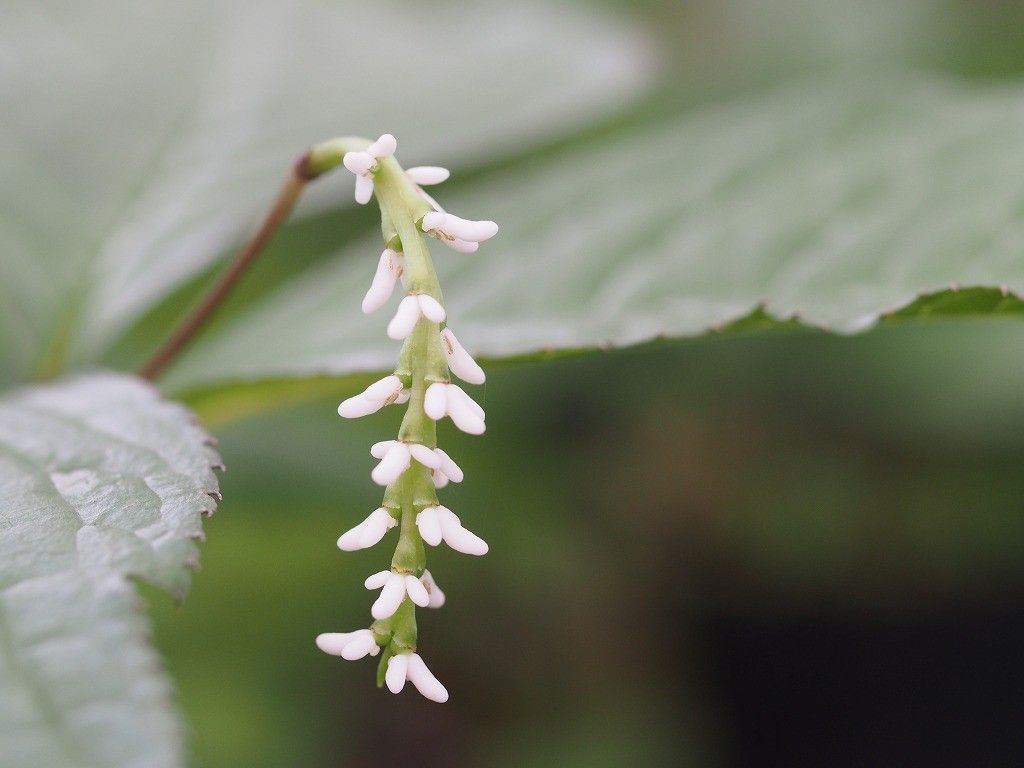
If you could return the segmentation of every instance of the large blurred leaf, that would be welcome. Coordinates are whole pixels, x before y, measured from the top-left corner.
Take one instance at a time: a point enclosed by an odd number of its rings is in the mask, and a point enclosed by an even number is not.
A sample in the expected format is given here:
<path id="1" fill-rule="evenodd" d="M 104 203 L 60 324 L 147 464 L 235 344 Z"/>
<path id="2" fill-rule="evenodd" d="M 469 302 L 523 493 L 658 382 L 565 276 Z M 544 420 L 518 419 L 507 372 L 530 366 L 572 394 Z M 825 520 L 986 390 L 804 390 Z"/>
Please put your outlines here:
<path id="1" fill-rule="evenodd" d="M 920 78 L 882 82 L 833 79 L 802 83 L 619 132 L 600 141 L 542 156 L 529 166 L 489 177 L 441 200 L 463 216 L 493 216 L 504 226 L 500 235 L 471 257 L 447 252 L 439 257 L 451 323 L 467 345 L 488 357 L 518 356 L 700 334 L 754 314 L 763 320 L 790 318 L 847 332 L 866 328 L 899 307 L 899 318 L 1022 311 L 1013 291 L 1024 289 L 1024 183 L 1019 172 L 1024 155 L 1024 92 L 1015 87 L 980 91 Z M 384 313 L 364 319 L 357 309 L 380 247 L 369 240 L 286 286 L 202 341 L 170 378 L 175 387 L 196 391 L 231 382 L 342 374 L 388 367 L 396 350 L 383 334 Z M 947 290 L 950 285 L 986 287 L 990 290 Z"/>
<path id="2" fill-rule="evenodd" d="M 536 2 L 422 3 L 408 1 L 214 0 L 140 4 L 119 0 L 80 4 L 45 0 L 7 6 L 0 30 L 0 92 L 4 105 L 0 150 L 0 384 L 23 377 L 30 369 L 58 370 L 70 360 L 90 361 L 168 291 L 202 270 L 253 223 L 254 209 L 265 204 L 294 156 L 310 143 L 338 134 L 394 132 L 401 137 L 404 157 L 461 165 L 494 153 L 510 153 L 618 108 L 648 81 L 651 68 L 648 42 L 629 26 L 572 8 L 553 8 Z"/>
<path id="3" fill-rule="evenodd" d="M 197 561 L 196 540 L 202 537 L 201 515 L 213 511 L 217 484 L 211 468 L 220 461 L 191 414 L 181 406 L 161 400 L 151 387 L 129 377 L 96 374 L 57 385 L 20 391 L 0 401 L 0 741 L 4 768 L 141 767 L 163 768 L 182 765 L 180 725 L 172 707 L 170 686 L 147 642 L 148 626 L 129 578 L 141 578 L 182 596 Z"/>

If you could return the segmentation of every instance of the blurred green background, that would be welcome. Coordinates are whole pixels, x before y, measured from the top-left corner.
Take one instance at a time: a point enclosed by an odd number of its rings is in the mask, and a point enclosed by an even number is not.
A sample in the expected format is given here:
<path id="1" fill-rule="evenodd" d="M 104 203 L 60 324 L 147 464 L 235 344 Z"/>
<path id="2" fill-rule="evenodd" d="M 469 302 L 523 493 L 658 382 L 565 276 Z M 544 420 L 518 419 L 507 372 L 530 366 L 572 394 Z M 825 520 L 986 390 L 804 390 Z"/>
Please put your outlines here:
<path id="1" fill-rule="evenodd" d="M 374 664 L 348 664 L 314 649 L 317 632 L 355 628 L 367 621 L 369 596 L 360 581 L 382 564 L 383 551 L 339 553 L 333 540 L 378 503 L 365 446 L 397 426 L 397 413 L 351 424 L 335 417 L 336 398 L 274 412 L 220 429 L 226 503 L 208 525 L 203 571 L 183 608 L 152 592 L 158 637 L 190 721 L 197 766 L 361 766 L 410 763 L 426 766 L 837 765 L 1010 765 L 1021 755 L 1024 528 L 1019 501 L 1024 490 L 1024 360 L 1010 351 L 1024 345 L 1024 328 L 1009 320 L 893 327 L 850 339 L 799 331 L 673 343 L 573 360 L 492 367 L 483 394 L 490 428 L 480 441 L 444 433 L 468 478 L 446 501 L 493 545 L 487 558 L 472 559 L 432 550 L 430 566 L 449 597 L 442 612 L 421 612 L 422 649 L 453 694 L 446 706 L 373 689 Z"/>
<path id="2" fill-rule="evenodd" d="M 429 565 L 449 598 L 442 612 L 421 613 L 421 648 L 453 697 L 443 708 L 409 694 L 397 697 L 373 688 L 374 665 L 346 663 L 315 650 L 315 634 L 365 626 L 370 598 L 360 582 L 387 560 L 383 549 L 343 555 L 333 541 L 379 503 L 366 447 L 398 426 L 395 412 L 357 423 L 341 422 L 333 409 L 356 385 L 342 380 L 333 394 L 300 405 L 266 402 L 269 412 L 216 427 L 227 466 L 222 509 L 208 524 L 202 571 L 183 607 L 147 588 L 158 645 L 179 688 L 196 765 L 213 768 L 244 766 L 741 766 L 1018 765 L 1024 761 L 1024 522 L 1019 511 L 1024 484 L 1024 325 L 1007 320 L 894 324 L 852 339 L 801 330 L 729 335 L 547 362 L 490 367 L 482 397 L 490 418 L 486 438 L 470 441 L 448 429 L 443 437 L 468 478 L 446 494 L 446 502 L 492 545 L 488 557 L 472 559 L 432 550 Z M 1007 0 L 898 3 L 781 2 L 598 3 L 639 20 L 660 40 L 675 86 L 629 120 L 826 67 L 891 60 L 981 81 L 1015 77 L 1024 71 L 1024 4 Z M 289 228 L 281 238 L 307 236 L 319 259 L 335 245 L 318 240 L 326 217 L 314 229 Z M 254 277 L 257 286 L 297 267 L 274 260 L 272 249 Z M 371 229 L 371 215 L 338 215 L 338 230 Z M 147 326 L 122 345 L 124 360 L 138 357 Z"/>

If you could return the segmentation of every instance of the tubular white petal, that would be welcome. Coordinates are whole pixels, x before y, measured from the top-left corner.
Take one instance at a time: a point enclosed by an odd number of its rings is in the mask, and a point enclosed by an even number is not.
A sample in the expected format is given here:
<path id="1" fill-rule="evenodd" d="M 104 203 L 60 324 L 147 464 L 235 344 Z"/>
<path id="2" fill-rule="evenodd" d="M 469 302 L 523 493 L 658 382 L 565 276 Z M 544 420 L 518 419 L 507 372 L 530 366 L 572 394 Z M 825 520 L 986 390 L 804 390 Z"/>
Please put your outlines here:
<path id="1" fill-rule="evenodd" d="M 401 574 L 391 573 L 378 598 L 371 607 L 371 615 L 378 620 L 386 619 L 394 614 L 404 599 L 406 594 L 405 580 Z"/>
<path id="2" fill-rule="evenodd" d="M 471 384 L 483 384 L 486 377 L 482 369 L 460 343 L 450 329 L 446 328 L 441 334 L 442 342 L 450 368 L 458 377 Z"/>
<path id="3" fill-rule="evenodd" d="M 424 411 L 428 417 L 436 421 L 441 419 L 446 415 L 447 409 L 447 384 L 440 382 L 435 382 L 428 387 L 424 396 Z"/>
<path id="4" fill-rule="evenodd" d="M 346 169 L 358 176 L 366 173 L 375 163 L 375 159 L 370 153 L 363 151 L 347 152 L 343 157 L 343 163 Z"/>
<path id="5" fill-rule="evenodd" d="M 429 670 L 418 654 L 409 654 L 406 673 L 407 677 L 425 698 L 440 703 L 446 702 L 449 697 L 448 691 Z"/>
<path id="6" fill-rule="evenodd" d="M 443 226 L 444 230 L 459 239 L 472 242 L 481 242 L 496 236 L 499 227 L 495 222 L 488 220 L 468 220 L 452 214 L 446 214 Z"/>
<path id="7" fill-rule="evenodd" d="M 406 175 L 416 184 L 425 186 L 438 184 L 447 180 L 450 176 L 450 171 L 446 168 L 434 166 L 418 166 L 406 170 Z"/>
<path id="8" fill-rule="evenodd" d="M 399 441 L 394 440 L 386 440 L 384 441 L 380 441 L 372 445 L 369 454 L 375 458 L 382 459 L 391 446 Z"/>
<path id="9" fill-rule="evenodd" d="M 387 328 L 387 335 L 394 340 L 402 340 L 409 336 L 415 327 L 421 315 L 420 305 L 415 295 L 408 295 L 402 299 L 393 318 Z"/>
<path id="10" fill-rule="evenodd" d="M 356 551 L 365 547 L 359 542 L 367 522 L 366 519 L 341 535 L 337 542 L 337 546 L 344 551 Z"/>
<path id="11" fill-rule="evenodd" d="M 420 444 L 408 444 L 408 446 L 411 456 L 420 463 L 432 469 L 436 469 L 440 467 L 440 458 L 436 455 L 432 449 Z"/>
<path id="12" fill-rule="evenodd" d="M 367 291 L 361 303 L 361 309 L 364 314 L 371 314 L 385 305 L 393 292 L 394 280 L 392 279 L 388 282 L 378 282 L 375 280 Z"/>
<path id="13" fill-rule="evenodd" d="M 457 238 L 453 238 L 451 239 L 445 239 L 444 242 L 450 247 L 458 252 L 465 253 L 475 253 L 479 248 L 479 242 L 468 241 Z"/>
<path id="14" fill-rule="evenodd" d="M 481 556 L 487 553 L 489 548 L 486 542 L 478 536 L 467 529 L 461 526 L 445 533 L 444 539 L 448 546 L 457 551 L 468 555 Z"/>
<path id="15" fill-rule="evenodd" d="M 370 287 L 365 295 L 361 306 L 364 314 L 370 314 L 384 305 L 392 295 L 394 286 L 398 278 L 393 267 L 393 260 L 394 252 L 386 248 L 382 253 Z"/>
<path id="16" fill-rule="evenodd" d="M 317 636 L 315 640 L 317 647 L 326 653 L 333 655 L 340 656 L 344 648 L 359 632 L 351 632 L 349 633 L 323 633 Z"/>
<path id="17" fill-rule="evenodd" d="M 430 601 L 427 607 L 436 609 L 442 607 L 446 601 L 446 597 L 444 593 L 433 578 L 429 571 L 425 570 L 420 580 L 426 588 L 430 596 Z"/>
<path id="18" fill-rule="evenodd" d="M 459 385 L 452 384 L 448 390 L 447 394 L 450 402 L 453 397 L 464 403 L 482 420 L 486 419 L 485 413 L 482 407 L 471 398 Z"/>
<path id="19" fill-rule="evenodd" d="M 399 377 L 395 375 L 390 375 L 379 380 L 368 386 L 364 391 L 364 396 L 373 400 L 385 401 L 402 389 L 402 383 Z"/>
<path id="20" fill-rule="evenodd" d="M 433 211 L 424 215 L 421 221 L 421 229 L 426 232 L 438 230 L 443 226 L 447 214 L 439 211 Z"/>
<path id="21" fill-rule="evenodd" d="M 376 158 L 383 158 L 392 156 L 395 152 L 397 148 L 397 140 L 392 134 L 381 134 L 381 136 L 367 148 L 366 152 Z"/>
<path id="22" fill-rule="evenodd" d="M 416 516 L 416 524 L 421 536 L 426 543 L 432 546 L 438 546 L 442 540 L 442 531 L 435 507 L 426 507 Z"/>
<path id="23" fill-rule="evenodd" d="M 412 392 L 408 389 L 403 389 L 398 395 L 395 401 L 396 404 L 403 404 L 409 401 Z"/>
<path id="24" fill-rule="evenodd" d="M 371 472 L 372 479 L 379 485 L 386 486 L 394 482 L 404 472 L 409 468 L 411 461 L 411 455 L 408 448 L 402 443 L 395 442 L 388 450 L 377 466 Z"/>
<path id="25" fill-rule="evenodd" d="M 414 576 L 408 574 L 405 578 L 405 586 L 406 592 L 413 603 L 420 607 L 428 607 L 430 600 L 429 593 L 420 581 Z"/>
<path id="26" fill-rule="evenodd" d="M 381 507 L 370 514 L 362 525 L 358 541 L 360 548 L 364 549 L 375 545 L 382 539 L 389 529 L 397 524 L 394 518 L 385 508 Z"/>
<path id="27" fill-rule="evenodd" d="M 368 203 L 373 196 L 374 186 L 372 177 L 368 175 L 357 175 L 355 182 L 355 199 L 357 203 L 364 205 Z"/>
<path id="28" fill-rule="evenodd" d="M 371 414 L 379 410 L 383 407 L 383 402 L 376 402 L 367 398 L 362 394 L 348 398 L 338 405 L 338 414 L 345 418 L 356 418 Z"/>
<path id="29" fill-rule="evenodd" d="M 361 630 L 353 634 L 357 635 L 346 644 L 341 653 L 342 658 L 352 661 L 360 659 L 368 655 L 376 655 L 375 651 L 380 650 L 372 633 L 370 630 Z"/>
<path id="30" fill-rule="evenodd" d="M 444 307 L 433 297 L 426 294 L 419 294 L 418 301 L 422 315 L 433 322 L 440 323 L 444 321 L 446 317 L 446 313 Z"/>
<path id="31" fill-rule="evenodd" d="M 449 389 L 447 401 L 447 412 L 453 423 L 462 431 L 474 435 L 484 434 L 486 428 L 485 423 L 465 401 L 453 396 Z"/>
<path id="32" fill-rule="evenodd" d="M 437 509 L 437 514 L 442 530 L 445 542 L 452 548 L 462 553 L 479 556 L 485 554 L 489 548 L 485 541 L 463 527 L 457 515 L 446 507 L 440 506 Z"/>
<path id="33" fill-rule="evenodd" d="M 382 588 L 390 577 L 392 575 L 392 571 L 388 570 L 384 570 L 367 577 L 364 583 L 365 588 L 370 590 Z"/>
<path id="34" fill-rule="evenodd" d="M 449 455 L 440 448 L 436 448 L 435 452 L 441 459 L 441 471 L 450 479 L 455 482 L 461 482 L 464 478 L 464 474 L 460 467 L 453 461 Z"/>
<path id="35" fill-rule="evenodd" d="M 410 654 L 399 654 L 389 658 L 385 677 L 385 681 L 388 688 L 392 693 L 397 694 L 403 690 L 407 677 L 409 658 Z"/>
<path id="36" fill-rule="evenodd" d="M 441 471 L 435 470 L 432 474 L 432 480 L 433 484 L 436 489 L 441 489 L 447 486 L 450 478 Z"/>

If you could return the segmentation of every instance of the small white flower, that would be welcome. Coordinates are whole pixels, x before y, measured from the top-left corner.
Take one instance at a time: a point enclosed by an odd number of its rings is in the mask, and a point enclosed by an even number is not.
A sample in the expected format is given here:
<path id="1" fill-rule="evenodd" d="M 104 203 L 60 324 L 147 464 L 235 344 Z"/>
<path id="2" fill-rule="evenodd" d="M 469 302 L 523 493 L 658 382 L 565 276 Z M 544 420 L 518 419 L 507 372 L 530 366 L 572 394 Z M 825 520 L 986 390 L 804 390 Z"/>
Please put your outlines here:
<path id="1" fill-rule="evenodd" d="M 483 370 L 469 354 L 461 344 L 450 329 L 446 328 L 440 334 L 442 343 L 451 371 L 468 383 L 478 385 L 484 383 L 486 378 Z"/>
<path id="2" fill-rule="evenodd" d="M 441 323 L 446 319 L 446 313 L 442 305 L 434 298 L 426 294 L 410 294 L 402 299 L 393 318 L 387 326 L 387 335 L 394 340 L 403 340 L 410 335 L 421 317 L 426 317 L 430 322 Z"/>
<path id="3" fill-rule="evenodd" d="M 424 215 L 420 223 L 423 231 L 440 239 L 454 249 L 462 252 L 471 253 L 476 251 L 480 243 L 493 237 L 497 234 L 498 226 L 495 222 L 488 220 L 468 220 L 443 211 L 433 211 Z"/>
<path id="4" fill-rule="evenodd" d="M 449 481 L 460 482 L 464 479 L 464 474 L 460 467 L 451 459 L 449 455 L 440 448 L 435 448 L 434 452 L 440 459 L 440 466 L 434 469 L 432 476 L 433 483 L 436 488 L 443 488 L 448 485 Z"/>
<path id="5" fill-rule="evenodd" d="M 347 633 L 324 633 L 317 636 L 316 643 L 321 650 L 332 655 L 340 656 L 347 660 L 359 660 L 367 655 L 375 656 L 379 653 L 380 649 L 370 629 L 361 629 L 356 631 Z"/>
<path id="6" fill-rule="evenodd" d="M 372 512 L 369 516 L 356 526 L 346 532 L 338 539 L 337 546 L 344 551 L 355 551 L 371 547 L 378 543 L 390 529 L 397 525 L 397 521 L 390 511 L 382 506 Z"/>
<path id="7" fill-rule="evenodd" d="M 364 314 L 370 314 L 386 304 L 393 292 L 394 286 L 403 273 L 405 268 L 404 254 L 385 247 L 382 253 L 370 287 L 365 295 L 361 306 Z"/>
<path id="8" fill-rule="evenodd" d="M 381 460 L 371 473 L 372 479 L 379 485 L 386 486 L 396 481 L 411 464 L 411 455 L 406 444 L 399 441 L 391 440 L 379 442 L 373 445 L 370 452 L 373 457 Z"/>
<path id="9" fill-rule="evenodd" d="M 450 177 L 450 173 L 448 169 L 442 167 L 432 166 L 421 166 L 409 168 L 405 172 L 408 178 L 416 184 L 422 186 L 436 185 L 444 182 Z"/>
<path id="10" fill-rule="evenodd" d="M 343 164 L 350 171 L 356 175 L 355 198 L 358 203 L 365 204 L 369 201 L 373 193 L 373 174 L 379 167 L 379 161 L 393 155 L 397 147 L 397 140 L 390 134 L 383 134 L 364 151 L 347 152 L 343 158 Z"/>
<path id="11" fill-rule="evenodd" d="M 435 382 L 428 387 L 424 399 L 424 411 L 428 416 L 436 421 L 448 415 L 459 429 L 469 434 L 479 435 L 485 431 L 485 414 L 482 408 L 458 385 L 444 382 Z"/>
<path id="12" fill-rule="evenodd" d="M 430 597 L 426 588 L 421 581 L 414 576 L 400 574 L 389 570 L 379 572 L 372 575 L 365 580 L 365 587 L 370 590 L 381 589 L 380 595 L 371 607 L 371 615 L 378 620 L 386 619 L 394 614 L 407 595 L 414 604 L 421 607 L 429 607 Z"/>
<path id="13" fill-rule="evenodd" d="M 430 600 L 427 607 L 436 609 L 442 607 L 446 601 L 446 597 L 444 593 L 436 583 L 428 570 L 425 570 L 420 580 L 427 590 L 430 597 Z"/>
<path id="14" fill-rule="evenodd" d="M 404 387 L 399 377 L 395 375 L 390 375 L 379 380 L 368 386 L 362 393 L 346 399 L 339 405 L 338 410 L 339 415 L 345 418 L 354 418 L 371 414 L 390 404 L 407 402 L 410 394 Z"/>
<path id="15" fill-rule="evenodd" d="M 408 469 L 413 459 L 435 471 L 445 466 L 445 461 L 457 470 L 461 481 L 461 471 L 442 450 L 438 455 L 439 449 L 432 449 L 422 444 L 401 442 L 397 440 L 385 440 L 374 444 L 370 451 L 372 457 L 380 459 L 380 462 L 371 473 L 373 480 L 380 485 L 389 485 Z"/>
<path id="16" fill-rule="evenodd" d="M 424 542 L 432 546 L 438 546 L 442 540 L 451 548 L 461 553 L 478 556 L 486 554 L 489 548 L 485 541 L 462 526 L 461 522 L 457 515 L 445 506 L 425 507 L 417 516 L 416 523 Z"/>
<path id="17" fill-rule="evenodd" d="M 393 693 L 397 694 L 403 690 L 406 680 L 411 681 L 418 691 L 426 698 L 436 702 L 443 703 L 447 701 L 449 697 L 448 691 L 429 670 L 419 655 L 415 653 L 396 654 L 389 659 L 385 679 L 388 689 Z"/>

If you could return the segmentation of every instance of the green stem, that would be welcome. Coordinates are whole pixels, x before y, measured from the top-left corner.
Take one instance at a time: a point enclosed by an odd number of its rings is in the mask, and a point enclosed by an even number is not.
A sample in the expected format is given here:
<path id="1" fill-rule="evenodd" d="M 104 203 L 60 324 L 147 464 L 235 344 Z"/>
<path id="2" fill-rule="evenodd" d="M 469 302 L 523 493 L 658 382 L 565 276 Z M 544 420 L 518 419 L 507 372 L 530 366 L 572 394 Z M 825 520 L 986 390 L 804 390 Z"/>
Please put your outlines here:
<path id="1" fill-rule="evenodd" d="M 426 293 L 443 303 L 443 298 L 430 254 L 417 223 L 431 209 L 393 158 L 382 160 L 374 176 L 375 194 L 381 209 L 383 237 L 389 248 L 400 243 L 405 263 L 405 282 L 409 293 Z M 410 399 L 398 435 L 399 440 L 436 448 L 436 424 L 423 412 L 426 388 L 435 381 L 447 381 L 449 374 L 439 335 L 440 325 L 421 318 L 403 346 L 397 373 L 410 381 Z M 401 507 L 399 538 L 392 562 L 392 571 L 420 577 L 426 566 L 425 546 L 416 525 L 416 516 L 424 507 L 438 504 L 429 468 L 414 461 L 386 493 L 386 500 Z M 382 672 L 391 655 L 415 650 L 417 637 L 414 605 L 407 597 L 396 613 L 387 620 L 375 623 L 373 627 L 379 638 L 389 637 L 381 663 Z"/>

